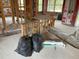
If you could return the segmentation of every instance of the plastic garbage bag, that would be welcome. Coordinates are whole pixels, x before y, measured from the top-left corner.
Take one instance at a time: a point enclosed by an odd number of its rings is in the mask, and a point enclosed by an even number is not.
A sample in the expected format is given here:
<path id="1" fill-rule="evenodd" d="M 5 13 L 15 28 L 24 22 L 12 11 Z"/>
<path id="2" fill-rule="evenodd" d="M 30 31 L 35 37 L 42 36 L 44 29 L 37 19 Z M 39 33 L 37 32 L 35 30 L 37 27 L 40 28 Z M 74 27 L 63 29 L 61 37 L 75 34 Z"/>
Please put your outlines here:
<path id="1" fill-rule="evenodd" d="M 43 39 L 41 35 L 42 34 L 33 34 L 32 38 L 33 44 L 33 48 L 35 52 L 40 52 L 42 48 L 42 45 Z"/>
<path id="2" fill-rule="evenodd" d="M 20 38 L 17 49 L 15 51 L 19 54 L 26 57 L 29 56 L 31 56 L 33 51 L 33 48 L 32 37 L 31 37 L 24 36 Z"/>

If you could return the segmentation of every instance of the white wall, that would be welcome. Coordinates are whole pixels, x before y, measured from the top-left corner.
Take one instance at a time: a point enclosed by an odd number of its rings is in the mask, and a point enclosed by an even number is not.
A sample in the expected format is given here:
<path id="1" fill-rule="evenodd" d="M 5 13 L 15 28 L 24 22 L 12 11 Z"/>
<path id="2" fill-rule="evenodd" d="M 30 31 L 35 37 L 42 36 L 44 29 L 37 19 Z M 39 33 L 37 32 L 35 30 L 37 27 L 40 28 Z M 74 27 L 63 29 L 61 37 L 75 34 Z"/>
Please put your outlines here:
<path id="1" fill-rule="evenodd" d="M 78 12 L 76 20 L 75 26 L 79 27 L 79 9 Z"/>

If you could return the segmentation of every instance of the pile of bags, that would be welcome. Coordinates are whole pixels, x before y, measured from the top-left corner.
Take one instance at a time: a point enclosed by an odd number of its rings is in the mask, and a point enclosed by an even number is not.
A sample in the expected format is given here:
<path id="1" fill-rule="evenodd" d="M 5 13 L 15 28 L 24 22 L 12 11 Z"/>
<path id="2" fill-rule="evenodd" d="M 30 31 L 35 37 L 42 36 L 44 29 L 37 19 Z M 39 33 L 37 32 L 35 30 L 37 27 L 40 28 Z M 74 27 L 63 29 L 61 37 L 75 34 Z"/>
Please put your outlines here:
<path id="1" fill-rule="evenodd" d="M 27 57 L 32 55 L 33 51 L 38 52 L 40 52 L 43 47 L 42 46 L 43 38 L 41 34 L 35 33 L 37 34 L 33 34 L 33 35 L 29 37 L 30 36 L 24 36 L 20 38 L 17 49 L 15 51 L 19 54 L 23 56 Z"/>

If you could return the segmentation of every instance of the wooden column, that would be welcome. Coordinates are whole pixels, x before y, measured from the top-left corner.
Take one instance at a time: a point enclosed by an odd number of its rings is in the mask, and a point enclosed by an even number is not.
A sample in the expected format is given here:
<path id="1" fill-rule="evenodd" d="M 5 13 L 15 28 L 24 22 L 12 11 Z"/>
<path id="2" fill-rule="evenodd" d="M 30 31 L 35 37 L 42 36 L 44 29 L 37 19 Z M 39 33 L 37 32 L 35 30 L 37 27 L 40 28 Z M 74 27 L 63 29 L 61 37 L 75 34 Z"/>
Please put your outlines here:
<path id="1" fill-rule="evenodd" d="M 62 13 L 62 19 L 63 19 L 63 15 L 65 6 L 65 2 L 66 0 L 63 1 Z M 64 22 L 63 20 L 61 21 Z"/>
<path id="2" fill-rule="evenodd" d="M 15 5 L 16 15 L 18 23 L 19 23 L 19 9 L 18 0 L 13 0 L 15 1 Z"/>
<path id="3" fill-rule="evenodd" d="M 71 24 L 74 26 L 75 24 L 78 11 L 79 5 L 79 0 L 77 0 L 76 3 L 73 13 Z"/>
<path id="4" fill-rule="evenodd" d="M 33 0 L 33 16 L 37 16 L 38 14 L 38 0 Z"/>
<path id="5" fill-rule="evenodd" d="M 47 10 L 48 0 L 43 0 L 43 9 L 42 7 L 43 11 L 44 16 L 47 12 Z"/>
<path id="6" fill-rule="evenodd" d="M 0 0 L 0 8 L 1 12 L 0 10 L 2 19 L 3 25 L 3 31 L 4 31 L 6 26 L 6 22 L 3 10 L 2 0 Z"/>
<path id="7" fill-rule="evenodd" d="M 25 0 L 25 18 L 29 19 L 30 21 L 32 19 L 33 13 L 32 2 L 33 4 L 32 0 Z"/>
<path id="8" fill-rule="evenodd" d="M 14 25 L 15 23 L 15 17 L 14 19 L 15 15 L 15 10 L 14 6 L 15 8 L 14 4 L 14 0 L 10 0 L 11 5 L 12 15 L 12 21 Z"/>

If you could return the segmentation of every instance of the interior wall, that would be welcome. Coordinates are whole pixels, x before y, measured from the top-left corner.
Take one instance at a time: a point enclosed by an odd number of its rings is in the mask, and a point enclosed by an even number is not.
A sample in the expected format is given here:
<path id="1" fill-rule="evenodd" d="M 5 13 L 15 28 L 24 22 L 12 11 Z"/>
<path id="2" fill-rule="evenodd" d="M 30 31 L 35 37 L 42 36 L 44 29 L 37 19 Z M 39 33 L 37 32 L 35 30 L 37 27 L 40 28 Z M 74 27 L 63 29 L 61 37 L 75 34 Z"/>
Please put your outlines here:
<path id="1" fill-rule="evenodd" d="M 76 3 L 76 0 L 70 0 L 69 5 L 68 12 L 69 12 L 73 11 Z"/>
<path id="2" fill-rule="evenodd" d="M 75 24 L 76 28 L 77 26 L 79 30 L 79 0 L 77 0 L 78 4 L 77 2 L 78 9 L 76 19 Z"/>
<path id="3" fill-rule="evenodd" d="M 68 12 L 69 4 L 70 0 L 65 0 L 65 2 L 63 10 L 62 21 L 64 23 L 66 23 L 67 19 Z"/>
<path id="4" fill-rule="evenodd" d="M 79 9 L 78 11 L 76 21 L 75 26 L 79 28 Z"/>
<path id="5" fill-rule="evenodd" d="M 73 26 L 75 26 L 77 15 L 79 7 L 79 0 L 76 0 L 76 3 L 73 14 L 71 23 L 72 23 Z"/>
<path id="6" fill-rule="evenodd" d="M 64 24 L 70 25 L 74 26 L 76 18 L 77 10 L 76 1 L 78 0 L 65 0 L 65 3 L 63 11 L 62 22 Z"/>

